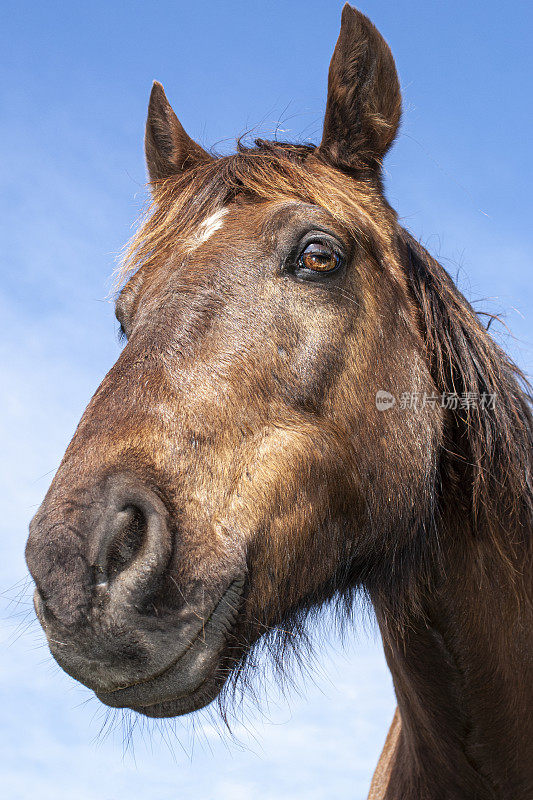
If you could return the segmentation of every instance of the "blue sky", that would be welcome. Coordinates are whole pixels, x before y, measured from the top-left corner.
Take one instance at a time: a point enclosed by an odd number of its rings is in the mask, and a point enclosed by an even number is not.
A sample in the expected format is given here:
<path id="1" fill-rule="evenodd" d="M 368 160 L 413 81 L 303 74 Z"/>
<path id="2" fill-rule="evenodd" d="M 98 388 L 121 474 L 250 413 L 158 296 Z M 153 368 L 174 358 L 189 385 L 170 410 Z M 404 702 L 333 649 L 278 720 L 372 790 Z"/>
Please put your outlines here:
<path id="1" fill-rule="evenodd" d="M 114 260 L 145 200 L 142 137 L 151 80 L 159 79 L 187 131 L 205 146 L 228 152 L 236 136 L 251 129 L 259 135 L 318 141 L 320 137 L 328 63 L 337 37 L 342 4 L 332 0 L 203 3 L 165 2 L 4 2 L 0 28 L 3 188 L 0 207 L 3 222 L 0 297 L 2 380 L 0 387 L 0 470 L 2 557 L 0 565 L 2 648 L 0 692 L 0 783 L 11 800 L 78 797 L 82 800 L 197 798 L 363 798 L 395 704 L 379 643 L 359 625 L 357 635 L 349 633 L 344 653 L 334 634 L 319 636 L 318 671 L 283 700 L 267 680 L 263 716 L 250 704 L 245 707 L 246 725 L 237 728 L 238 743 L 221 734 L 208 715 L 157 731 L 135 729 L 132 746 L 124 752 L 120 719 L 110 719 L 116 730 L 99 738 L 104 709 L 86 691 L 54 667 L 31 616 L 22 555 L 28 521 L 41 500 L 88 399 L 119 353 L 111 306 L 106 297 Z M 396 1 L 360 3 L 391 44 L 400 73 L 405 109 L 401 134 L 386 163 L 387 194 L 406 226 L 440 258 L 475 306 L 502 313 L 513 337 L 502 328 L 498 338 L 528 373 L 533 369 L 531 180 L 532 12 L 530 3 Z"/>

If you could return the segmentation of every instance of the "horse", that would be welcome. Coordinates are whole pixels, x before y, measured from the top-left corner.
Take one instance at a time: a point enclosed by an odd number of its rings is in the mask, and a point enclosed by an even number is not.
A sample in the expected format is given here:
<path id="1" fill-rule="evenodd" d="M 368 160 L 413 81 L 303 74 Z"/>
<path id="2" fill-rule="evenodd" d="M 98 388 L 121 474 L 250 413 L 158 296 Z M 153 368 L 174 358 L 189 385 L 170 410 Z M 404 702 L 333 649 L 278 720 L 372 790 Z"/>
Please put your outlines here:
<path id="1" fill-rule="evenodd" d="M 330 67 L 323 133 L 319 146 L 262 140 L 222 157 L 207 152 L 186 134 L 158 82 L 152 86 L 144 143 L 153 204 L 127 249 L 118 276 L 116 315 L 127 343 L 89 403 L 44 500 L 31 523 L 25 558 L 36 586 L 34 604 L 54 658 L 67 673 L 90 688 L 103 703 L 156 719 L 188 714 L 233 691 L 259 647 L 270 641 L 281 664 L 321 608 L 333 604 L 349 612 L 360 596 L 372 603 L 395 688 L 398 707 L 369 792 L 372 800 L 524 800 L 533 796 L 532 410 L 527 380 L 494 340 L 442 266 L 403 228 L 384 195 L 381 164 L 397 133 L 402 109 L 399 82 L 390 48 L 367 17 L 346 4 Z"/>

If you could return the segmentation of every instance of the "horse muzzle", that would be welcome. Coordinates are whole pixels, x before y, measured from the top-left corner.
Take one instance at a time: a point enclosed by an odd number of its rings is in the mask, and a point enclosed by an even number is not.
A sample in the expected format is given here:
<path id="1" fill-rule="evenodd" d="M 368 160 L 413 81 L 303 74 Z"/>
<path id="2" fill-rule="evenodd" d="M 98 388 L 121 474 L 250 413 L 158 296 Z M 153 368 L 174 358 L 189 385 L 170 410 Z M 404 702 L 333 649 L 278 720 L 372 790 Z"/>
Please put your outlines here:
<path id="1" fill-rule="evenodd" d="M 131 475 L 115 475 L 107 478 L 96 500 L 76 512 L 74 525 L 45 502 L 32 522 L 26 553 L 28 565 L 36 584 L 35 610 L 46 634 L 52 655 L 66 672 L 93 690 L 102 702 L 114 707 L 128 707 L 150 716 L 172 716 L 194 710 L 210 702 L 218 692 L 223 682 L 217 671 L 221 656 L 239 612 L 244 583 L 241 575 L 230 574 L 224 577 L 223 565 L 215 585 L 208 588 L 195 582 L 180 589 L 181 601 L 175 605 L 156 604 L 157 591 L 166 578 L 172 551 L 172 538 L 169 512 L 160 497 Z"/>

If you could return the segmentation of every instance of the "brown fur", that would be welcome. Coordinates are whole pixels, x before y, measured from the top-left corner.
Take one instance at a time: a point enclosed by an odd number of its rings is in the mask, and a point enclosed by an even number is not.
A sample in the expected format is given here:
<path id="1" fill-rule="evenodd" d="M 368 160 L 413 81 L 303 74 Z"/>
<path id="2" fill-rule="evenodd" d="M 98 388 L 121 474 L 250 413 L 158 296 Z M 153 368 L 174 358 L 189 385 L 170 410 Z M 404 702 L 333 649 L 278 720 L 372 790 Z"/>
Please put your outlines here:
<path id="1" fill-rule="evenodd" d="M 378 764 L 374 772 L 368 796 L 368 800 L 382 800 L 386 793 L 389 784 L 391 772 L 393 767 L 401 731 L 401 721 L 399 710 L 396 709 Z"/>
<path id="2" fill-rule="evenodd" d="M 32 528 L 26 555 L 38 588 L 37 607 L 57 661 L 111 704 L 130 690 L 122 704 L 156 717 L 188 712 L 233 689 L 256 648 L 269 640 L 280 663 L 305 630 L 305 621 L 329 601 L 349 611 L 359 591 L 373 602 L 396 689 L 401 718 L 371 796 L 393 800 L 525 800 L 533 794 L 531 531 L 533 502 L 531 480 L 532 418 L 524 378 L 491 338 L 443 268 L 400 225 L 383 195 L 380 166 L 398 128 L 401 102 L 395 68 L 388 48 L 367 18 L 346 6 L 331 69 L 323 140 L 318 147 L 260 141 L 222 159 L 207 154 L 186 136 L 158 84 L 153 88 L 145 143 L 154 199 L 147 218 L 129 246 L 116 280 L 122 286 L 116 313 L 129 342 L 89 404 Z M 208 626 L 222 596 L 230 598 L 221 623 L 224 641 L 206 638 L 202 683 L 190 693 L 174 689 L 198 668 L 167 669 L 165 658 L 181 631 L 192 651 L 197 619 Z M 310 231 L 337 243 L 346 264 L 336 275 L 310 280 L 297 271 L 294 252 Z M 494 407 L 441 408 L 441 404 L 377 410 L 377 391 L 435 396 L 450 392 L 495 395 Z M 100 561 L 111 507 L 115 497 L 130 498 L 125 506 L 155 517 L 165 535 L 148 545 L 149 523 L 129 522 Z M 170 672 L 171 679 L 157 703 L 141 702 L 145 684 Z M 197 235 L 205 220 L 224 208 L 223 224 L 204 242 Z"/>

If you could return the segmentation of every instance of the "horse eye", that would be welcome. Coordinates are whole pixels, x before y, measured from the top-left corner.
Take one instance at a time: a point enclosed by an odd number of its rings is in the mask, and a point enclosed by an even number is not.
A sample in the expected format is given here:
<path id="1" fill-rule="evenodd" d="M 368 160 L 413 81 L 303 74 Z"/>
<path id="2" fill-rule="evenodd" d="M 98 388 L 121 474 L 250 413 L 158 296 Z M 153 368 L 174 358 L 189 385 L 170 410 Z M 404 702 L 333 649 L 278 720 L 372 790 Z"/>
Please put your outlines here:
<path id="1" fill-rule="evenodd" d="M 332 247 L 325 243 L 316 242 L 312 242 L 305 247 L 298 259 L 298 267 L 307 271 L 311 271 L 317 273 L 330 273 L 336 270 L 341 264 L 341 257 Z"/>

